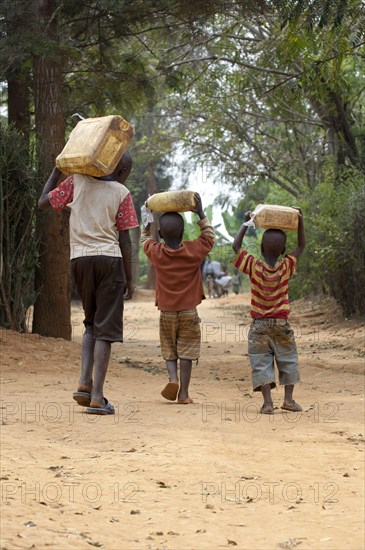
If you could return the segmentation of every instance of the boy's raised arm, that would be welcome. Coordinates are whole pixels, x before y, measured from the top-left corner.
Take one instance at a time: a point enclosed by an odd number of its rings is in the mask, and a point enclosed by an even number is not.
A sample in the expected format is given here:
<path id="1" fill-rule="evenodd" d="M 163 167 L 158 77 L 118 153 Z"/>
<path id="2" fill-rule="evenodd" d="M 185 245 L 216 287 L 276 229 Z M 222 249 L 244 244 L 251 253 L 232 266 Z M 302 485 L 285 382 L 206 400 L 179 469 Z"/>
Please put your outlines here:
<path id="1" fill-rule="evenodd" d="M 142 222 L 141 243 L 144 244 L 147 240 L 151 239 L 154 239 L 152 232 L 151 224 L 155 223 L 154 217 L 152 212 L 144 205 L 141 208 L 141 218 Z"/>
<path id="2" fill-rule="evenodd" d="M 301 209 L 297 207 L 293 207 L 298 210 L 298 241 L 297 246 L 293 253 L 298 259 L 300 255 L 301 255 L 305 247 L 306 242 L 305 229 L 304 230 L 303 215 Z"/>
<path id="3" fill-rule="evenodd" d="M 215 239 L 215 232 L 213 227 L 210 222 L 206 216 L 202 206 L 202 201 L 199 193 L 195 193 L 195 204 L 196 202 L 195 208 L 191 209 L 191 213 L 192 212 L 196 213 L 199 217 L 201 219 L 197 222 L 200 228 L 201 233 L 199 239 L 208 237 L 209 241 L 209 250 L 213 247 Z"/>
<path id="4" fill-rule="evenodd" d="M 151 228 L 151 223 L 149 223 L 145 226 L 143 226 L 141 234 L 141 239 L 140 239 L 142 244 L 146 242 L 147 240 L 154 239 L 152 235 Z"/>
<path id="5" fill-rule="evenodd" d="M 250 220 L 250 216 L 251 212 L 247 210 L 244 217 L 244 221 L 241 226 L 235 237 L 233 242 L 232 247 L 236 254 L 239 250 L 241 248 L 243 239 L 248 227 L 243 224 L 246 222 Z"/>

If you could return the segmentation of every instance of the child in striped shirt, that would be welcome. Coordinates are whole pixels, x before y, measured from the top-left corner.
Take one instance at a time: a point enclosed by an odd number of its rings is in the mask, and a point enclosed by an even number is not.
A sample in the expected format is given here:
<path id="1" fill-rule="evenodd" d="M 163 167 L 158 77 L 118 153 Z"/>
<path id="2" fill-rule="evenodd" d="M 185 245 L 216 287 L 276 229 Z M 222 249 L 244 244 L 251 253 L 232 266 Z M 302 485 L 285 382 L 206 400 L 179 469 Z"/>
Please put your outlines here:
<path id="1" fill-rule="evenodd" d="M 257 259 L 241 247 L 248 226 L 242 224 L 233 242 L 233 246 L 236 256 L 232 262 L 237 269 L 249 276 L 251 284 L 251 316 L 253 320 L 248 336 L 248 353 L 252 372 L 253 390 L 262 392 L 264 402 L 261 409 L 261 414 L 273 414 L 274 408 L 270 390 L 276 386 L 274 367 L 274 357 L 279 373 L 279 384 L 285 386 L 284 401 L 281 408 L 289 411 L 298 412 L 303 409 L 293 399 L 294 385 L 300 381 L 297 352 L 294 335 L 288 321 L 289 312 L 288 287 L 289 278 L 295 273 L 298 259 L 305 247 L 305 235 L 302 212 L 298 207 L 299 214 L 298 235 L 298 243 L 296 249 L 291 253 L 279 260 L 279 256 L 285 254 L 286 234 L 280 229 L 269 229 L 265 231 L 261 244 L 261 251 L 263 259 Z M 245 217 L 245 222 L 250 219 L 250 212 L 246 212 Z"/>

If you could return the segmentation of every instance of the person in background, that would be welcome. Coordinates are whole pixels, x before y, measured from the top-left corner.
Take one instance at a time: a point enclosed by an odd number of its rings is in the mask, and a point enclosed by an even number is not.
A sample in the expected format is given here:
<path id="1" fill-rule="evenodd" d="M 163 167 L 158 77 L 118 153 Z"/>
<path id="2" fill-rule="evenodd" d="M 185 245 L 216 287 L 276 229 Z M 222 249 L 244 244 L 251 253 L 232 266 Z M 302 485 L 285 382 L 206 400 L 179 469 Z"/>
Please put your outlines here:
<path id="1" fill-rule="evenodd" d="M 231 283 L 232 285 L 232 289 L 234 293 L 234 294 L 238 295 L 240 293 L 241 287 L 241 278 L 239 274 L 239 272 L 237 268 L 234 268 L 234 273 L 232 277 Z"/>

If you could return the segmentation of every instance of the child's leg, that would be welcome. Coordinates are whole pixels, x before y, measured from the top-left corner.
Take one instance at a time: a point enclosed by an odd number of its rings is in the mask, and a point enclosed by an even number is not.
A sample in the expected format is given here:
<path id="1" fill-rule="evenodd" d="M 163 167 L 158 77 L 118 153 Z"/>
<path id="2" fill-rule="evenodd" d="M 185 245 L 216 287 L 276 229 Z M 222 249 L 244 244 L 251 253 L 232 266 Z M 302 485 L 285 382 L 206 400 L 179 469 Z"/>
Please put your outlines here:
<path id="1" fill-rule="evenodd" d="M 251 326 L 248 335 L 248 352 L 250 364 L 252 371 L 252 382 L 254 391 L 261 391 L 264 402 L 261 409 L 261 414 L 273 414 L 274 409 L 271 394 L 271 389 L 275 387 L 274 356 L 271 343 L 269 322 L 264 320 L 255 320 Z"/>
<path id="2" fill-rule="evenodd" d="M 179 387 L 177 369 L 176 337 L 177 323 L 177 312 L 167 312 L 161 311 L 160 316 L 160 323 L 159 327 L 160 341 L 162 355 L 165 360 L 169 379 L 168 383 L 161 392 L 161 394 L 166 400 L 175 401 L 176 399 Z"/>
<path id="3" fill-rule="evenodd" d="M 111 342 L 103 340 L 96 340 L 94 350 L 94 383 L 92 391 L 91 402 L 90 406 L 92 407 L 99 406 L 104 404 L 103 399 L 104 397 L 103 392 L 103 388 L 107 371 L 109 363 L 111 351 Z"/>
<path id="4" fill-rule="evenodd" d="M 177 360 L 166 360 L 166 365 L 168 373 L 169 381 L 172 382 L 178 382 L 177 364 Z"/>
<path id="5" fill-rule="evenodd" d="M 281 409 L 297 412 L 299 412 L 303 409 L 294 401 L 293 396 L 294 385 L 300 382 L 300 376 L 298 364 L 298 358 L 294 334 L 288 322 L 283 326 L 276 327 L 277 333 L 275 340 L 275 355 L 279 373 L 279 381 L 280 385 L 284 385 L 284 401 Z"/>
<path id="6" fill-rule="evenodd" d="M 201 338 L 200 319 L 196 308 L 190 309 L 179 312 L 179 326 L 177 342 L 177 351 L 180 362 L 180 388 L 178 396 L 178 403 L 183 404 L 189 404 L 194 402 L 189 396 L 189 385 L 191 376 L 192 364 L 192 360 L 198 360 L 200 353 Z"/>
<path id="7" fill-rule="evenodd" d="M 292 385 L 285 385 L 284 396 L 284 401 L 282 407 L 281 406 L 282 409 L 294 412 L 301 412 L 302 408 L 299 404 L 294 401 L 293 396 L 294 384 L 290 384 Z"/>
<path id="8" fill-rule="evenodd" d="M 166 399 L 171 401 L 175 401 L 178 393 L 179 385 L 178 377 L 177 372 L 177 360 L 166 360 L 166 365 L 168 373 L 169 381 L 167 385 L 163 389 L 160 394 Z"/>
<path id="9" fill-rule="evenodd" d="M 261 391 L 263 396 L 264 402 L 261 409 L 261 413 L 264 414 L 273 414 L 274 409 L 273 404 L 273 402 L 271 396 L 271 384 L 265 384 L 261 386 Z"/>
<path id="10" fill-rule="evenodd" d="M 81 375 L 80 377 L 78 391 L 88 392 L 91 393 L 93 384 L 92 377 L 94 361 L 94 352 L 95 340 L 93 334 L 86 332 L 83 334 L 82 347 Z"/>
<path id="11" fill-rule="evenodd" d="M 192 360 L 188 359 L 180 359 L 180 389 L 178 395 L 178 402 L 184 404 L 189 404 L 193 402 L 188 393 L 189 385 L 191 376 L 192 364 Z"/>
<path id="12" fill-rule="evenodd" d="M 285 385 L 284 390 L 284 402 L 290 403 L 289 402 L 293 401 L 293 396 L 294 384 L 289 384 L 291 385 Z"/>

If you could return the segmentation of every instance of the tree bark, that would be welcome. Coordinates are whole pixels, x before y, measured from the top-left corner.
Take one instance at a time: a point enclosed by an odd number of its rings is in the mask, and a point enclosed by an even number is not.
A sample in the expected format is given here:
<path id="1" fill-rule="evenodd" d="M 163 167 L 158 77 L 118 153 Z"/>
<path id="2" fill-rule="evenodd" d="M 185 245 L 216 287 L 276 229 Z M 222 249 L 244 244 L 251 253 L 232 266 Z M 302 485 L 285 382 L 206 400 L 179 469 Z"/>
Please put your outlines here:
<path id="1" fill-rule="evenodd" d="M 71 295 L 69 249 L 69 227 L 68 223 L 69 215 L 66 211 L 56 212 L 51 209 L 39 214 L 37 218 L 37 227 L 40 241 L 39 264 L 36 269 L 35 284 L 36 290 L 39 294 L 34 308 L 33 331 L 42 335 L 71 339 Z M 64 146 L 65 124 L 62 109 L 62 90 L 63 78 L 61 65 L 53 54 L 52 58 L 38 56 L 33 58 L 33 69 L 36 131 L 40 172 L 44 182 L 54 165 L 55 158 Z M 54 14 L 56 3 L 52 0 L 44 0 L 39 6 L 39 24 L 47 28 L 49 37 L 55 38 L 57 34 L 57 20 Z"/>

